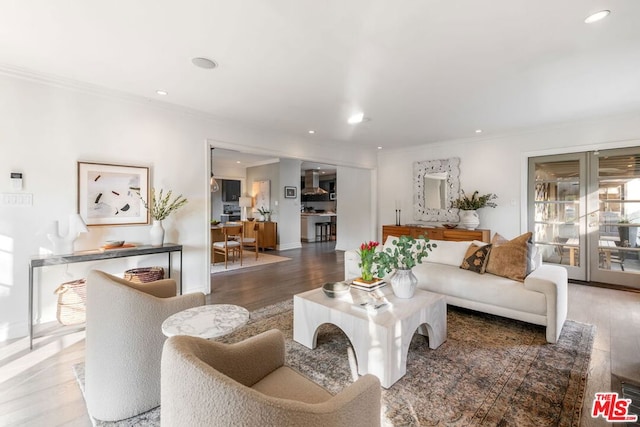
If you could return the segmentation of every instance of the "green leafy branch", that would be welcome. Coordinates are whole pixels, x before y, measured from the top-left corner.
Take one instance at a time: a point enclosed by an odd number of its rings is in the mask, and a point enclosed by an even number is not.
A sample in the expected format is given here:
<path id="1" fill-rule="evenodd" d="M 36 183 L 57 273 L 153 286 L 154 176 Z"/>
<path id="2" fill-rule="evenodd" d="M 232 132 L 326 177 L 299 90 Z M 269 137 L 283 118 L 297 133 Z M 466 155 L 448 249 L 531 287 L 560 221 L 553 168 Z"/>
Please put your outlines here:
<path id="1" fill-rule="evenodd" d="M 171 200 L 172 192 L 170 189 L 165 195 L 161 189 L 158 195 L 153 187 L 150 192 L 151 196 L 151 209 L 148 203 L 143 199 L 139 193 L 138 194 L 143 203 L 145 208 L 149 211 L 152 219 L 159 220 L 164 220 L 173 212 L 184 206 L 189 201 L 181 195 L 180 195 Z"/>

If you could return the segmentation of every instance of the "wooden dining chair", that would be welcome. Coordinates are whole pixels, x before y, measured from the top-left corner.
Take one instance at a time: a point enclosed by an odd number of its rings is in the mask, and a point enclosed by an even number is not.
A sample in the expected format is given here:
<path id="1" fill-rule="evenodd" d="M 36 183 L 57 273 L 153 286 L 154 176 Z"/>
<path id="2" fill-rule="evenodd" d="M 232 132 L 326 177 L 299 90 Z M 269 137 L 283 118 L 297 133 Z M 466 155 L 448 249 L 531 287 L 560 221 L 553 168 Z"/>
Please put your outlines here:
<path id="1" fill-rule="evenodd" d="M 259 223 L 253 223 L 251 227 L 248 223 L 246 231 L 252 231 L 252 233 L 247 233 L 243 240 L 243 246 L 253 247 L 255 251 L 255 259 L 258 260 L 259 248 Z"/>
<path id="2" fill-rule="evenodd" d="M 225 266 L 225 270 L 227 267 L 230 254 L 234 262 L 237 254 L 240 259 L 240 265 L 242 266 L 243 227 L 241 223 L 240 225 L 225 225 L 223 228 L 224 241 L 214 242 L 212 246 L 213 246 L 214 253 L 219 253 L 224 254 Z"/>

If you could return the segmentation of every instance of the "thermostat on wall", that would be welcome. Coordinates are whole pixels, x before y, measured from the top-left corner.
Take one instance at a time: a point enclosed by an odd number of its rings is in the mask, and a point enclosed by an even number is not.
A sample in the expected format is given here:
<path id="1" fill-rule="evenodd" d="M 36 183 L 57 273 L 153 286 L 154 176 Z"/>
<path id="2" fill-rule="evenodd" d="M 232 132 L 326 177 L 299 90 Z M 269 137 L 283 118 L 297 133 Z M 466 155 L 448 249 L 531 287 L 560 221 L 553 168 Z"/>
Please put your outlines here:
<path id="1" fill-rule="evenodd" d="M 22 184 L 23 183 L 22 178 L 22 173 L 17 173 L 11 172 L 13 173 L 10 173 L 12 191 L 21 191 L 23 187 Z"/>

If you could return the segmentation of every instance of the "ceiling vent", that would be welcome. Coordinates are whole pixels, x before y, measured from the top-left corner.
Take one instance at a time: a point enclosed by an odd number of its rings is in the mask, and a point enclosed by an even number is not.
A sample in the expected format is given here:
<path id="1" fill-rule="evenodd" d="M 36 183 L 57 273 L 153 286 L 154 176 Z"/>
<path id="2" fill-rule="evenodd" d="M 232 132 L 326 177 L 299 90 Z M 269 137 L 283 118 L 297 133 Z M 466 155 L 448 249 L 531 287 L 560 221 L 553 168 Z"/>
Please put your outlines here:
<path id="1" fill-rule="evenodd" d="M 304 188 L 301 193 L 303 195 L 318 195 L 327 194 L 327 191 L 319 187 L 319 172 L 312 170 L 306 170 L 305 173 L 305 178 L 304 182 L 305 184 Z"/>

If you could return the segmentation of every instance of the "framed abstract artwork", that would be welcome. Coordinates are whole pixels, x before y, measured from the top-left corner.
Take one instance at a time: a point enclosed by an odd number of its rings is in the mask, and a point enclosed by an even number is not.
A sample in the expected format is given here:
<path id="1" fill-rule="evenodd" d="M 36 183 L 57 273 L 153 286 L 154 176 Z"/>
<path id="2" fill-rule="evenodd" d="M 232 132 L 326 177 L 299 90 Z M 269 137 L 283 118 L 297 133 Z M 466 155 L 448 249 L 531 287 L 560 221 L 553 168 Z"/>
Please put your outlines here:
<path id="1" fill-rule="evenodd" d="M 263 180 L 259 181 L 254 181 L 252 186 L 253 194 L 255 198 L 255 205 L 254 203 L 255 210 L 262 208 L 263 209 L 270 210 L 270 180 Z"/>
<path id="2" fill-rule="evenodd" d="M 297 196 L 297 187 L 293 186 L 285 186 L 284 189 L 284 194 L 285 198 L 296 198 Z"/>
<path id="3" fill-rule="evenodd" d="M 78 211 L 87 225 L 126 225 L 149 224 L 149 216 L 142 200 L 148 200 L 149 192 L 149 167 L 126 166 L 83 162 L 78 162 Z"/>

